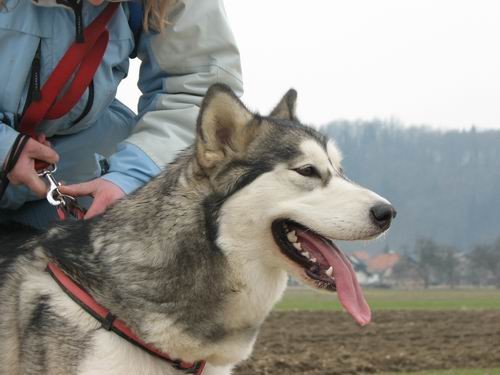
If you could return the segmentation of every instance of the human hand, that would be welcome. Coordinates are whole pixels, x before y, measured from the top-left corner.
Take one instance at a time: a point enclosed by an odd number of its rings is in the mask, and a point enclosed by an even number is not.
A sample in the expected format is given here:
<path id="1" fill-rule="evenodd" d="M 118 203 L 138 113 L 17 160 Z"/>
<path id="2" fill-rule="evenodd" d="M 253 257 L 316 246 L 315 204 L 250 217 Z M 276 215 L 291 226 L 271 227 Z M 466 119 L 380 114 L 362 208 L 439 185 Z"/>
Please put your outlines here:
<path id="1" fill-rule="evenodd" d="M 74 197 L 83 196 L 92 196 L 94 199 L 90 207 L 84 217 L 84 219 L 89 219 L 105 212 L 107 208 L 119 199 L 126 195 L 118 186 L 111 182 L 100 178 L 98 178 L 93 180 L 83 183 L 59 187 L 59 191 L 63 194 L 69 195 Z"/>
<path id="2" fill-rule="evenodd" d="M 25 185 L 39 197 L 43 197 L 47 192 L 47 187 L 44 181 L 39 177 L 35 168 L 35 162 L 38 160 L 46 162 L 50 164 L 54 164 L 58 162 L 59 158 L 58 154 L 50 147 L 50 143 L 46 140 L 45 135 L 40 135 L 36 140 L 32 138 L 29 139 L 23 149 L 14 167 L 6 176 L 13 185 Z"/>

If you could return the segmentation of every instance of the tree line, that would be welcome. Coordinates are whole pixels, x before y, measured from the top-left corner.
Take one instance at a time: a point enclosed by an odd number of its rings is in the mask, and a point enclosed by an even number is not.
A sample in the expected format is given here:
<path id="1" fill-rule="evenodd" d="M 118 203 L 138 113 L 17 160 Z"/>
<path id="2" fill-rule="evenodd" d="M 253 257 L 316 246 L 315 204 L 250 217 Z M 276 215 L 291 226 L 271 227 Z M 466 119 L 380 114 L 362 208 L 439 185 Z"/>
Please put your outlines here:
<path id="1" fill-rule="evenodd" d="M 376 120 L 372 121 L 335 121 L 321 128 L 322 132 L 336 141 L 344 155 L 343 168 L 351 179 L 389 199 L 397 209 L 398 215 L 388 234 L 381 239 L 362 247 L 377 251 L 387 248 L 402 253 L 409 253 L 419 239 L 425 238 L 430 241 L 425 246 L 425 241 L 418 245 L 423 248 L 436 244 L 449 244 L 449 250 L 444 246 L 438 246 L 443 254 L 465 252 L 475 252 L 483 255 L 480 259 L 488 257 L 488 245 L 475 246 L 481 243 L 494 243 L 500 235 L 500 131 L 479 131 L 472 127 L 468 130 L 438 131 L 423 127 L 404 127 L 394 122 Z M 453 257 L 449 256 L 447 278 L 454 278 Z M 359 245 L 347 245 L 346 250 L 356 250 Z M 483 282 L 481 274 L 476 274 L 477 282 Z M 423 271 L 431 266 L 423 266 Z"/>
<path id="2" fill-rule="evenodd" d="M 494 241 L 490 243 L 477 245 L 469 252 L 461 252 L 449 245 L 440 244 L 430 238 L 422 238 L 417 240 L 413 252 L 409 254 L 403 254 L 399 263 L 394 267 L 392 276 L 397 283 L 407 283 L 412 280 L 414 284 L 420 283 L 426 288 L 432 286 L 443 285 L 453 288 L 460 285 L 477 286 L 494 286 L 500 289 L 500 236 Z"/>

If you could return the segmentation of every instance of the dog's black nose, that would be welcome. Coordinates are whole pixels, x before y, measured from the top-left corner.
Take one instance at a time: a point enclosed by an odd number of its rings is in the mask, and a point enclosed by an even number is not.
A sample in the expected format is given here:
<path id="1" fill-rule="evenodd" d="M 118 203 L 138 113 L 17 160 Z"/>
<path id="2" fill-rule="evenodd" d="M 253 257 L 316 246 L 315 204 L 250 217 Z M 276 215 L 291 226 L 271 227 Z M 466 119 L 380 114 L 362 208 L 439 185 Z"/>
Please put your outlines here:
<path id="1" fill-rule="evenodd" d="M 383 229 L 387 229 L 390 225 L 392 219 L 395 218 L 397 213 L 393 206 L 389 204 L 380 204 L 373 206 L 370 210 L 372 220 L 379 228 Z"/>

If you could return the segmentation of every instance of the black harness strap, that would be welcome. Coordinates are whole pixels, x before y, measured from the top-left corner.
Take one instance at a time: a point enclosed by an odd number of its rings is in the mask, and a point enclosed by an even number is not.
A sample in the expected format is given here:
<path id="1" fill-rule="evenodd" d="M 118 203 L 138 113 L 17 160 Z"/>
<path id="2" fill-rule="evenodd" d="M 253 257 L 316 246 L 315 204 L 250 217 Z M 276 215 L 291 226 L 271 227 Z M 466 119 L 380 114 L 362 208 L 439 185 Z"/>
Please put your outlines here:
<path id="1" fill-rule="evenodd" d="M 10 152 L 6 163 L 4 169 L 0 173 L 0 199 L 2 198 L 9 184 L 8 174 L 10 173 L 16 164 L 20 156 L 23 149 L 28 141 L 30 137 L 19 133 L 14 142 Z"/>

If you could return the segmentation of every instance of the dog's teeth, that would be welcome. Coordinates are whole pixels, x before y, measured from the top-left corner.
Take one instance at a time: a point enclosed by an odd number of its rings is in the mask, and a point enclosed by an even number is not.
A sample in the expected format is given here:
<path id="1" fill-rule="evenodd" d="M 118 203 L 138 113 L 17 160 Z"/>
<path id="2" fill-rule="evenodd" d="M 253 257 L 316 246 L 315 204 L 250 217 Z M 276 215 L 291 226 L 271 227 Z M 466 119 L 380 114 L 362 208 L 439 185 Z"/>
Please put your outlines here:
<path id="1" fill-rule="evenodd" d="M 318 261 L 316 260 L 318 259 L 314 258 L 309 259 L 311 260 L 311 262 L 315 263 Z"/>
<path id="2" fill-rule="evenodd" d="M 305 251 L 301 253 L 304 257 L 309 258 L 310 258 L 310 256 L 309 252 Z"/>
<path id="3" fill-rule="evenodd" d="M 298 239 L 295 233 L 295 231 L 290 231 L 292 232 L 288 232 L 287 237 L 288 241 L 293 243 L 297 242 Z"/>
<path id="4" fill-rule="evenodd" d="M 332 277 L 333 272 L 333 268 L 331 265 L 328 269 L 328 270 L 325 271 L 326 275 L 329 275 L 327 276 Z"/>
<path id="5" fill-rule="evenodd" d="M 301 244 L 299 242 L 295 242 L 293 243 L 292 243 L 294 247 L 298 250 L 302 250 Z"/>

